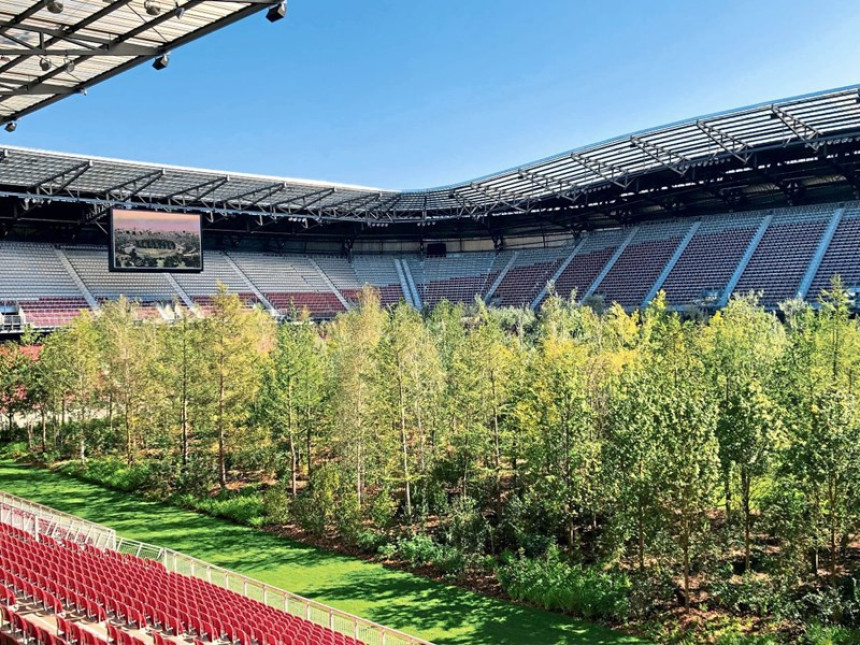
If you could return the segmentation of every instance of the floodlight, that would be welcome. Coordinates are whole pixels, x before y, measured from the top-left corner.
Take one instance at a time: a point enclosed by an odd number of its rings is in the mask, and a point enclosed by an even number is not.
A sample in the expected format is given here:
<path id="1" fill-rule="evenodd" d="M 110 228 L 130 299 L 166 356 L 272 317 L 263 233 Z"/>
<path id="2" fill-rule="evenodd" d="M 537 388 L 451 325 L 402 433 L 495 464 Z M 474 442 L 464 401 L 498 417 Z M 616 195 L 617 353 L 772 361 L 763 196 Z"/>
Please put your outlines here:
<path id="1" fill-rule="evenodd" d="M 185 13 L 185 8 L 181 6 L 180 7 L 177 1 L 176 7 L 174 11 L 174 15 L 175 15 L 177 19 L 182 19 Z"/>
<path id="2" fill-rule="evenodd" d="M 169 63 L 169 53 L 164 53 L 156 58 L 153 63 L 153 68 L 160 71 L 168 67 Z"/>
<path id="3" fill-rule="evenodd" d="M 278 21 L 284 18 L 286 14 L 287 8 L 287 4 L 286 0 L 283 0 L 276 5 L 271 7 L 268 11 L 266 15 L 267 20 L 273 23 Z"/>
<path id="4" fill-rule="evenodd" d="M 161 12 L 161 6 L 158 0 L 144 0 L 144 8 L 147 14 L 151 16 L 158 16 Z"/>
<path id="5" fill-rule="evenodd" d="M 65 63 L 64 68 L 67 73 L 73 73 L 75 69 L 76 65 L 73 59 L 67 59 Z"/>
<path id="6" fill-rule="evenodd" d="M 42 57 L 39 62 L 39 65 L 42 71 L 47 72 L 52 68 L 52 64 L 50 60 L 46 57 Z"/>
<path id="7" fill-rule="evenodd" d="M 10 133 L 14 132 L 17 128 L 17 121 L 12 120 L 6 123 L 4 127 L 5 130 Z"/>
<path id="8" fill-rule="evenodd" d="M 59 14 L 63 12 L 64 8 L 63 2 L 60 0 L 48 0 L 45 5 L 48 11 L 53 14 Z"/>

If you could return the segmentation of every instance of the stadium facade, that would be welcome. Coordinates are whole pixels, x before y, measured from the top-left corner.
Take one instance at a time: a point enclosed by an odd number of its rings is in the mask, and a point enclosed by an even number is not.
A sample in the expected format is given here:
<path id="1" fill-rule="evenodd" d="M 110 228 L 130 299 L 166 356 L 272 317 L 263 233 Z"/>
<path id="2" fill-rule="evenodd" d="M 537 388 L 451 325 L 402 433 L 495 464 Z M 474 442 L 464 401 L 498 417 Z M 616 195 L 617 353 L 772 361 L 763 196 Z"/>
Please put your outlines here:
<path id="1" fill-rule="evenodd" d="M 0 150 L 0 292 L 7 331 L 28 323 L 45 329 L 63 323 L 80 310 L 123 295 L 140 302 L 151 316 L 170 316 L 167 303 L 179 302 L 203 314 L 218 281 L 277 315 L 305 306 L 317 317 L 329 317 L 350 307 L 364 283 L 377 287 L 386 303 L 403 299 L 420 308 L 442 300 L 471 301 L 477 296 L 497 305 L 540 307 L 550 282 L 561 296 L 600 297 L 632 309 L 646 304 L 662 289 L 673 307 L 721 306 L 736 292 L 760 291 L 767 307 L 794 296 L 811 298 L 838 273 L 849 287 L 860 285 L 860 88 L 855 86 L 772 102 L 693 119 L 616 138 L 463 183 L 425 190 L 395 191 L 341 184 L 156 165 L 3 146 Z M 205 270 L 195 275 L 121 275 L 108 272 L 108 221 L 114 208 L 198 214 L 202 217 Z"/>

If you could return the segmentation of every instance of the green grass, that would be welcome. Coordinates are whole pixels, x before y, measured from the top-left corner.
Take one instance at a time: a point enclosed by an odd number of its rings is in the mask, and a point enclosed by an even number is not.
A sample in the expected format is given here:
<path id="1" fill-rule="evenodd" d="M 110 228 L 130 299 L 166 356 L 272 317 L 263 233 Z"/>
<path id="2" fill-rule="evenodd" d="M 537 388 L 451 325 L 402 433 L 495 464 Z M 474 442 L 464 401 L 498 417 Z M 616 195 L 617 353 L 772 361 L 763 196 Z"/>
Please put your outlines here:
<path id="1" fill-rule="evenodd" d="M 440 644 L 535 645 L 588 645 L 644 643 L 639 639 L 578 620 L 498 600 L 374 564 L 289 541 L 267 533 L 104 488 L 46 470 L 26 467 L 11 461 L 0 461 L 0 489 L 113 528 L 122 536 L 171 548 L 363 617 Z"/>

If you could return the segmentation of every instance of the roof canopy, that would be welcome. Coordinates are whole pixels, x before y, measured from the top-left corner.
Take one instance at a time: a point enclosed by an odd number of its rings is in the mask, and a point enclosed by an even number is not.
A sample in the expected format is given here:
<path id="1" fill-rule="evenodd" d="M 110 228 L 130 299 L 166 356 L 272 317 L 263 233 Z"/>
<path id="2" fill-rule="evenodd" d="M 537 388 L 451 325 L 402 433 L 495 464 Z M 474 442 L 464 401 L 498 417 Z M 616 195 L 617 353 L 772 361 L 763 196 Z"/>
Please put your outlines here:
<path id="1" fill-rule="evenodd" d="M 834 197 L 847 191 L 856 199 L 860 190 L 860 99 L 856 86 L 768 103 L 685 121 L 612 139 L 460 184 L 427 190 L 395 191 L 310 181 L 165 166 L 55 153 L 0 146 L 0 197 L 75 202 L 93 205 L 94 211 L 114 205 L 199 212 L 215 217 L 246 216 L 267 226 L 280 220 L 320 223 L 353 223 L 365 228 L 398 223 L 438 224 L 446 222 L 532 222 L 539 220 L 570 229 L 624 223 L 636 218 L 676 216 L 695 211 L 748 209 L 770 204 L 794 204 Z"/>
<path id="2" fill-rule="evenodd" d="M 83 92 L 93 85 L 242 18 L 277 4 L 275 0 L 4 0 L 0 4 L 0 123 L 8 123 L 72 94 Z"/>

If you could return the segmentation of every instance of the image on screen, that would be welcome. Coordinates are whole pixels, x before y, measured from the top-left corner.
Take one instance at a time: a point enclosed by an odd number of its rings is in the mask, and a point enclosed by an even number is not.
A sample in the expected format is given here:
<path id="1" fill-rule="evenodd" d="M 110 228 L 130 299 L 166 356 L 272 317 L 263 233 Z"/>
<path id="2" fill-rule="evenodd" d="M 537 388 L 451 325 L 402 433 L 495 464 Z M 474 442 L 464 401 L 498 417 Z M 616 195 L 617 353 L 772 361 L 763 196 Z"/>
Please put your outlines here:
<path id="1" fill-rule="evenodd" d="M 200 215 L 194 214 L 166 213 L 113 209 L 111 227 L 110 271 L 164 272 L 199 272 L 203 270 Z"/>

